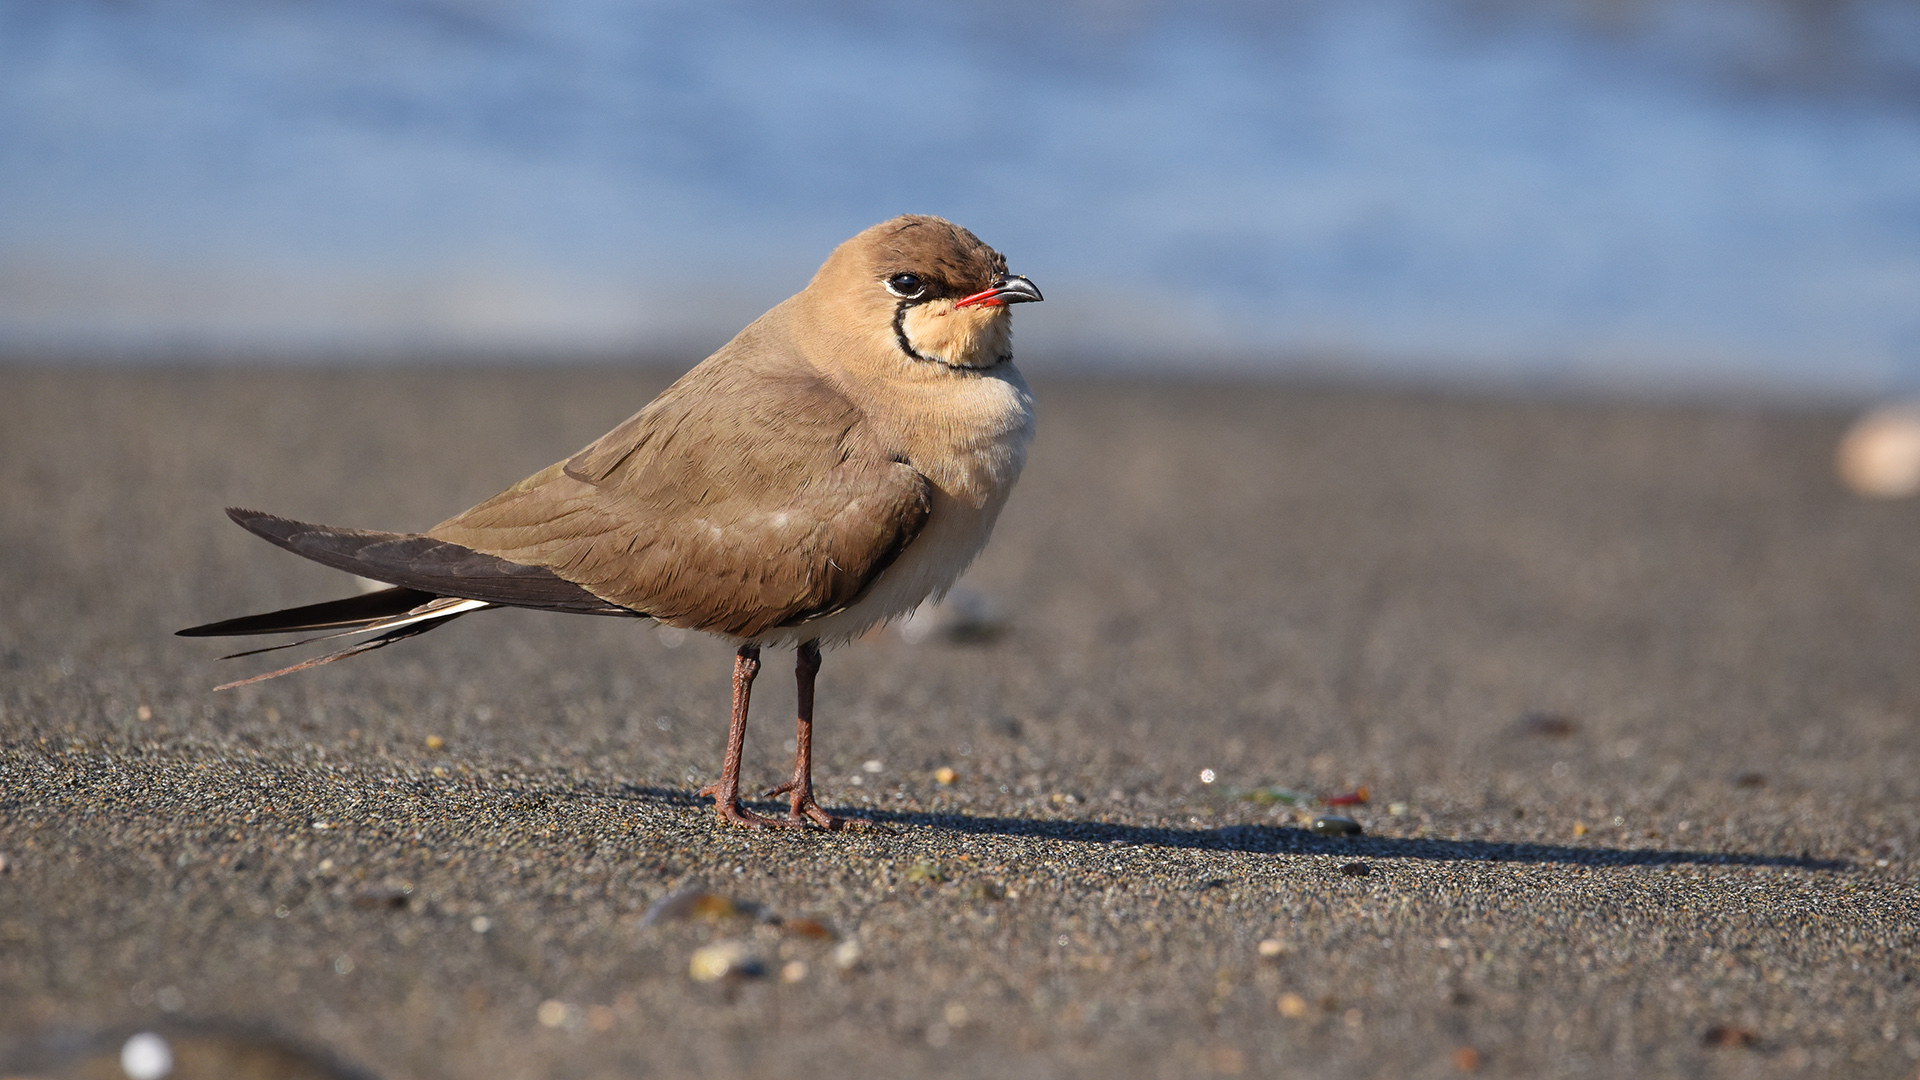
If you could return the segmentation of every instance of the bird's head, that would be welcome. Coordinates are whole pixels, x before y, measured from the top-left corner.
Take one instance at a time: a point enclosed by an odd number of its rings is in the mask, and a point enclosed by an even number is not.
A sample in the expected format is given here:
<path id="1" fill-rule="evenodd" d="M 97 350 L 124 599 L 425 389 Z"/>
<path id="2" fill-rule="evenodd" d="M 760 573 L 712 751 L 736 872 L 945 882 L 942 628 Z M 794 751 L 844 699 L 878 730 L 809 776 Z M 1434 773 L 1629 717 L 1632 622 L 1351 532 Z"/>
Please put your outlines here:
<path id="1" fill-rule="evenodd" d="M 962 227 L 931 216 L 904 215 L 867 229 L 839 246 L 822 267 L 807 291 L 833 310 L 830 317 L 846 326 L 855 327 L 874 344 L 912 362 L 962 369 L 988 369 L 1011 361 L 1011 304 L 1042 301 L 1042 294 L 1027 278 L 1009 274 L 1005 258 Z"/>

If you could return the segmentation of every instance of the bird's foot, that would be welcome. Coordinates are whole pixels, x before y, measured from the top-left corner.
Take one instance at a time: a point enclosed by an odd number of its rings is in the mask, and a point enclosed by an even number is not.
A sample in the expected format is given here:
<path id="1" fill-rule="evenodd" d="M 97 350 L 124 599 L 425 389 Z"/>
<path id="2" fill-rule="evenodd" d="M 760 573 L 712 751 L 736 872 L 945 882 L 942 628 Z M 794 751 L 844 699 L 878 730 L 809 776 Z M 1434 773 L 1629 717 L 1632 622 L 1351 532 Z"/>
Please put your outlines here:
<path id="1" fill-rule="evenodd" d="M 810 789 L 792 799 L 788 816 L 784 823 L 796 827 L 804 827 L 808 822 L 830 831 L 866 823 L 857 819 L 840 818 L 828 813 L 817 802 Z M 763 793 L 763 798 L 792 793 L 796 790 L 796 783 L 788 781 Z"/>
<path id="2" fill-rule="evenodd" d="M 696 797 L 713 797 L 719 817 L 724 821 L 753 829 L 782 828 L 795 828 L 799 825 L 786 819 L 768 817 L 748 809 L 741 803 L 736 794 L 722 792 L 719 784 L 712 784 L 702 788 L 696 793 Z"/>

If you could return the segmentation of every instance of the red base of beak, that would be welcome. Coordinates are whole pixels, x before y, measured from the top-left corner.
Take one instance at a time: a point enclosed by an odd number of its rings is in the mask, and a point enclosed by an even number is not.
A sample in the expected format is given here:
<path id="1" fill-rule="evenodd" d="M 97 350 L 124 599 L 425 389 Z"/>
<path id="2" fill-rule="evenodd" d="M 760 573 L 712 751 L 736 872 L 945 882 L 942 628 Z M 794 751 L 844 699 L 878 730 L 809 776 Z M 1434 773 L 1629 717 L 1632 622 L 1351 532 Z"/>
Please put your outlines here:
<path id="1" fill-rule="evenodd" d="M 997 297 L 998 289 L 989 289 L 960 299 L 953 304 L 957 308 L 972 306 L 1006 306 L 1005 302 Z"/>

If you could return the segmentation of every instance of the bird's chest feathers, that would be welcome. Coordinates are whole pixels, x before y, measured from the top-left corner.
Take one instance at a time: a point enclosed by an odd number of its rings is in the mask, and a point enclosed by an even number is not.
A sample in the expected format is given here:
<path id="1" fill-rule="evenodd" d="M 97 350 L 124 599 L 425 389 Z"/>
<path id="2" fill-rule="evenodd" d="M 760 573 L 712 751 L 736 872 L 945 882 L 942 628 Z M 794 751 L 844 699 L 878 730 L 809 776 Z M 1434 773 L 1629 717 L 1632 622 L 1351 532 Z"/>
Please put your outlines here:
<path id="1" fill-rule="evenodd" d="M 894 413 L 896 430 L 892 434 L 908 463 L 931 480 L 939 490 L 959 504 L 977 510 L 996 508 L 1006 497 L 1022 469 L 1033 430 L 1032 396 L 1018 373 L 1008 365 L 1004 373 L 954 378 L 902 388 L 907 399 Z"/>

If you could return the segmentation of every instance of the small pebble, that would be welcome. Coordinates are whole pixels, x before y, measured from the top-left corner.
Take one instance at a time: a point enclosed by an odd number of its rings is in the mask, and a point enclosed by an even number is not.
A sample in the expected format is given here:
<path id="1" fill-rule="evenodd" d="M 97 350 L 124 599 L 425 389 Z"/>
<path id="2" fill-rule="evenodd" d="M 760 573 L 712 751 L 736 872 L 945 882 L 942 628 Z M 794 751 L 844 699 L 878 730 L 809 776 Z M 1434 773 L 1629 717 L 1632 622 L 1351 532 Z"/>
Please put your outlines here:
<path id="1" fill-rule="evenodd" d="M 1481 1065 L 1481 1056 L 1477 1050 L 1469 1046 L 1459 1046 L 1452 1055 L 1453 1064 L 1458 1071 L 1465 1073 L 1477 1072 Z"/>
<path id="2" fill-rule="evenodd" d="M 446 743 L 443 737 L 436 735 L 429 735 L 425 740 L 425 745 L 428 750 L 437 751 L 445 748 Z"/>
<path id="3" fill-rule="evenodd" d="M 120 1055 L 120 1065 L 130 1080 L 159 1080 L 172 1070 L 173 1058 L 170 1047 L 164 1038 L 152 1032 L 142 1032 L 129 1038 L 123 1046 Z"/>
<path id="4" fill-rule="evenodd" d="M 713 921 L 736 916 L 758 914 L 757 906 L 734 900 L 726 896 L 699 888 L 688 888 L 668 895 L 655 902 L 644 915 L 640 925 L 647 926 L 670 920 L 697 918 Z"/>
<path id="5" fill-rule="evenodd" d="M 798 983 L 805 980 L 809 972 L 807 964 L 799 960 L 793 960 L 782 966 L 780 973 L 780 981 L 789 984 Z"/>
<path id="6" fill-rule="evenodd" d="M 860 964 L 863 957 L 863 951 L 858 939 L 849 938 L 836 945 L 831 954 L 831 959 L 835 967 L 843 971 L 851 970 Z"/>
<path id="7" fill-rule="evenodd" d="M 1571 718 L 1560 714 L 1536 712 L 1523 715 L 1518 725 L 1525 734 L 1551 738 L 1566 738 L 1576 733 L 1579 725 Z"/>
<path id="8" fill-rule="evenodd" d="M 1309 824 L 1310 831 L 1325 836 L 1348 837 L 1361 835 L 1364 831 L 1360 823 L 1351 818 L 1333 814 L 1316 815 Z"/>
<path id="9" fill-rule="evenodd" d="M 1892 500 L 1920 494 L 1920 402 L 1873 409 L 1860 418 L 1841 440 L 1836 452 L 1836 468 L 1843 482 L 1859 496 Z"/>
<path id="10" fill-rule="evenodd" d="M 791 935 L 819 940 L 831 940 L 836 936 L 830 927 L 819 920 L 811 918 L 800 918 L 784 922 L 783 929 Z"/>
<path id="11" fill-rule="evenodd" d="M 744 943 L 724 940 L 695 950 L 689 962 L 689 973 L 696 981 L 711 982 L 730 977 L 752 977 L 763 973 L 763 965 L 751 953 Z"/>
<path id="12" fill-rule="evenodd" d="M 1354 862 L 1345 864 L 1340 867 L 1340 873 L 1345 876 L 1354 877 L 1363 877 L 1371 874 L 1371 868 L 1369 864 L 1362 862 Z"/>
<path id="13" fill-rule="evenodd" d="M 135 714 L 137 719 L 142 722 L 147 722 L 152 720 L 154 714 L 150 706 L 143 704 L 136 708 Z"/>
<path id="14" fill-rule="evenodd" d="M 1297 1019 L 1306 1015 L 1309 1009 L 1308 1004 L 1304 998 L 1298 994 L 1289 992 L 1283 994 L 1278 998 L 1277 1007 L 1278 1011 L 1281 1015 L 1290 1019 Z"/>
<path id="15" fill-rule="evenodd" d="M 950 785 L 956 782 L 958 774 L 953 768 L 943 766 L 935 771 L 934 778 L 939 785 Z"/>
<path id="16" fill-rule="evenodd" d="M 1260 956 L 1269 958 L 1278 956 L 1284 953 L 1285 949 L 1284 943 L 1277 939 L 1269 938 L 1258 943 L 1257 950 Z"/>
<path id="17" fill-rule="evenodd" d="M 1703 1036 L 1703 1045 L 1712 1048 L 1735 1049 L 1753 1047 L 1758 1041 L 1758 1035 L 1750 1030 L 1731 1025 L 1717 1025 L 1708 1029 Z"/>

